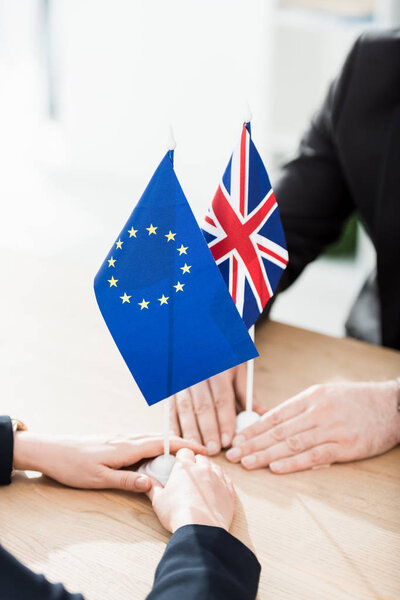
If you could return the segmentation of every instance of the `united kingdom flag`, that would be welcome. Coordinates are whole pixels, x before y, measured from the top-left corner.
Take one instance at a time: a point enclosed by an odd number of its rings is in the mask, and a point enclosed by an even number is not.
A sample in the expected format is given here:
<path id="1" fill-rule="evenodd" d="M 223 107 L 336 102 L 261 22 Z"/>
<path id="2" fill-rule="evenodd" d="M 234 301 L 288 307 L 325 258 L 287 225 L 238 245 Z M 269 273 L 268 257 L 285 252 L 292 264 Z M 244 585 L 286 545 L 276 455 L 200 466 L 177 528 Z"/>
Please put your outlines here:
<path id="1" fill-rule="evenodd" d="M 240 141 L 232 155 L 213 200 L 202 225 L 203 234 L 241 316 L 248 328 L 254 324 L 271 297 L 288 262 L 288 254 L 277 203 L 263 162 L 251 138 L 250 123 L 244 123 Z"/>

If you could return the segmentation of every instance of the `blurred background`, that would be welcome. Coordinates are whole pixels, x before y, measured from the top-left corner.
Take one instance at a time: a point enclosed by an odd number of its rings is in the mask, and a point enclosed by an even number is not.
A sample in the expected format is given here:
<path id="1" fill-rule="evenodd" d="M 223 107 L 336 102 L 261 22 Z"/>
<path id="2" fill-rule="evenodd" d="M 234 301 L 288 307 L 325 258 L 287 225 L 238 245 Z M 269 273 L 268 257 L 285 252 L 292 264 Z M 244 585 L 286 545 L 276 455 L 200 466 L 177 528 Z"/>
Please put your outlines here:
<path id="1" fill-rule="evenodd" d="M 79 319 L 80 303 L 92 302 L 95 327 L 102 327 L 92 292 L 92 278 L 164 153 L 171 122 L 177 142 L 175 165 L 178 177 L 197 217 L 201 217 L 211 200 L 238 136 L 248 103 L 251 108 L 253 137 L 267 167 L 273 184 L 282 162 L 295 150 L 298 140 L 357 36 L 367 29 L 395 26 L 400 23 L 400 3 L 395 0 L 163 0 L 0 0 L 0 192 L 2 211 L 0 230 L 3 317 L 12 324 L 34 317 L 43 306 L 57 306 L 61 317 L 66 311 L 77 330 L 83 326 Z M 351 221 L 341 242 L 308 268 L 299 281 L 279 298 L 272 311 L 275 319 L 334 335 L 343 335 L 345 316 L 375 259 L 374 252 L 358 222 Z M 62 344 L 61 325 L 53 321 L 54 334 Z M 26 343 L 22 332 L 18 343 Z"/>

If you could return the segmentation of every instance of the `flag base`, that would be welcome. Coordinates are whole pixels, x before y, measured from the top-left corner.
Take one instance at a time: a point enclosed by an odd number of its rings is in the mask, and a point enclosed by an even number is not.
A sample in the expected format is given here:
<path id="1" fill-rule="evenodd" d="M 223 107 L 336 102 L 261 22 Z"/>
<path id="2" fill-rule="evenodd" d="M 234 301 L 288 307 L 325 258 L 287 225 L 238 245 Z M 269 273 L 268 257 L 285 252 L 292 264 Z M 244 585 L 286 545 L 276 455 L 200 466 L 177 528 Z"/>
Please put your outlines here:
<path id="1" fill-rule="evenodd" d="M 145 462 L 139 467 L 138 472 L 143 473 L 157 480 L 164 486 L 165 486 L 167 482 L 175 461 L 175 457 L 170 454 L 167 455 L 163 454 L 151 460 Z"/>
<path id="2" fill-rule="evenodd" d="M 260 415 L 254 411 L 248 411 L 246 410 L 239 413 L 236 418 L 236 433 L 240 432 L 251 425 L 255 423 L 260 419 Z"/>

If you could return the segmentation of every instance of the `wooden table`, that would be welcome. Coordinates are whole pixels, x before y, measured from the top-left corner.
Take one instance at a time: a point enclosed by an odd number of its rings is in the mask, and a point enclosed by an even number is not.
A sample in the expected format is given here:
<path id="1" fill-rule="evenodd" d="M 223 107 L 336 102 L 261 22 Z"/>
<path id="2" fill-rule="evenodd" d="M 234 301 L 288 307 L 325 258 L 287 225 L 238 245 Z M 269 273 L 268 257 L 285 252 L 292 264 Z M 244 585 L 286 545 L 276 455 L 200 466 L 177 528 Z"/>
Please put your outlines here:
<path id="1" fill-rule="evenodd" d="M 378 598 L 388 600 L 400 597 L 399 569 L 400 547 L 400 447 L 375 459 L 280 477 L 265 470 L 249 473 L 220 456 L 215 460 L 226 468 L 235 483 L 238 499 L 232 532 L 255 551 L 263 567 L 259 591 L 259 599 L 350 600 Z M 84 274 L 69 263 L 52 271 L 49 279 L 48 264 L 35 260 L 31 274 L 25 256 L 20 265 L 28 291 L 14 294 L 2 338 L 1 359 L 5 369 L 1 412 L 21 418 L 37 431 L 70 432 L 137 432 L 161 429 L 161 407 L 146 408 L 98 313 L 93 300 L 87 303 L 88 287 Z M 0 530 L 2 543 L 21 560 L 54 581 L 63 581 L 71 591 L 82 591 L 88 600 L 144 598 L 151 587 L 154 572 L 169 537 L 158 522 L 146 498 L 115 491 L 84 491 L 66 488 L 39 475 L 18 473 L 11 486 L 0 489 Z M 311 384 L 332 380 L 382 380 L 400 375 L 400 354 L 348 340 L 335 339 L 276 323 L 266 323 L 257 332 L 257 344 L 262 357 L 257 361 L 255 382 L 259 397 L 270 408 Z M 18 257 L 13 259 L 13 278 L 18 272 Z M 28 296 L 36 284 L 41 293 Z M 76 293 L 69 293 L 71 279 Z"/>

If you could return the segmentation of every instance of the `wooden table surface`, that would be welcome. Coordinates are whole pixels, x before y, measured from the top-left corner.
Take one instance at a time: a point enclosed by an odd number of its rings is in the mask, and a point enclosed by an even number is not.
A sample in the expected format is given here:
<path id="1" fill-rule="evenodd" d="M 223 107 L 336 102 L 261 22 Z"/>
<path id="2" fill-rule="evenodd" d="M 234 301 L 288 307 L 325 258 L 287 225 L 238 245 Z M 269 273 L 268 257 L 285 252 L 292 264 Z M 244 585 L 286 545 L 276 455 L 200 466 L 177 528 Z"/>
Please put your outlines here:
<path id="1" fill-rule="evenodd" d="M 222 454 L 215 460 L 228 471 L 236 486 L 238 501 L 232 532 L 254 550 L 262 565 L 259 599 L 344 600 L 399 598 L 400 518 L 400 447 L 383 456 L 359 462 L 290 475 L 272 475 L 267 469 L 248 473 L 239 466 L 229 464 Z M 88 304 L 89 285 L 77 265 L 66 264 L 48 272 L 48 262 L 32 259 L 31 271 L 25 255 L 20 264 L 14 255 L 12 267 L 5 265 L 4 282 L 10 268 L 14 283 L 18 278 L 26 284 L 8 291 L 8 303 L 0 345 L 0 356 L 4 369 L 1 412 L 23 419 L 33 430 L 76 433 L 153 431 L 161 429 L 162 407 L 146 407 L 99 316 L 93 300 Z M 0 541 L 23 562 L 55 581 L 63 581 L 70 591 L 81 591 L 88 600 L 143 599 L 151 587 L 154 572 L 169 537 L 158 522 L 146 498 L 115 491 L 85 491 L 70 489 L 37 474 L 17 473 L 11 486 L 0 488 Z M 255 384 L 261 401 L 269 408 L 316 382 L 347 380 L 382 380 L 400 375 L 400 353 L 326 336 L 271 322 L 259 327 L 255 339 L 261 355 L 256 364 Z"/>

